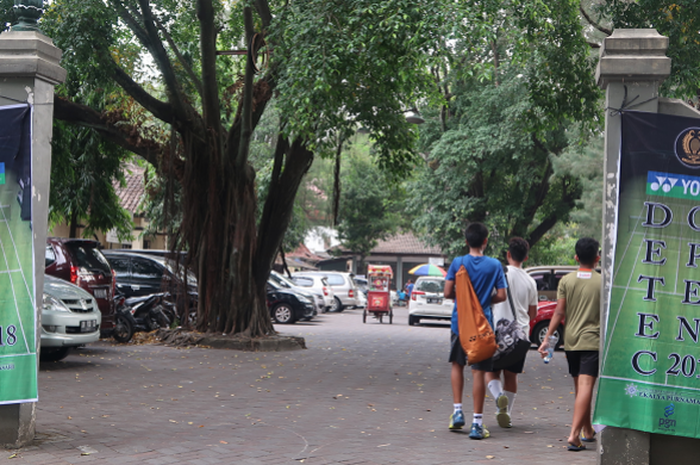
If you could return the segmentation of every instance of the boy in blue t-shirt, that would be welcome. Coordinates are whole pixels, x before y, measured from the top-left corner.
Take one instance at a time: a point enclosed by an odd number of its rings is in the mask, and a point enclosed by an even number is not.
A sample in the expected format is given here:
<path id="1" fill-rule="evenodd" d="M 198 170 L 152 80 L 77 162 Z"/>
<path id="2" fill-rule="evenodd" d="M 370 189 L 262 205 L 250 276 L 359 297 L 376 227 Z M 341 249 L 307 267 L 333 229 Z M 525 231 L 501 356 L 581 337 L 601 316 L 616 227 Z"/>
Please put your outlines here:
<path id="1" fill-rule="evenodd" d="M 455 276 L 463 264 L 466 268 L 472 284 L 481 304 L 484 314 L 493 328 L 491 305 L 506 300 L 506 282 L 501 263 L 497 260 L 482 254 L 488 243 L 488 229 L 481 223 L 470 223 L 465 232 L 466 240 L 470 254 L 453 259 L 445 279 L 444 298 L 455 298 Z M 467 362 L 465 353 L 459 340 L 457 307 L 455 302 L 451 322 L 451 348 L 449 360 L 452 364 L 451 377 L 454 405 L 454 411 L 450 418 L 449 429 L 460 429 L 466 424 L 462 410 L 462 399 L 464 383 L 464 368 Z M 472 392 L 474 412 L 470 435 L 470 439 L 482 439 L 490 434 L 483 426 L 483 409 L 486 390 L 485 375 L 493 369 L 493 359 L 487 360 L 471 365 L 473 381 Z"/>

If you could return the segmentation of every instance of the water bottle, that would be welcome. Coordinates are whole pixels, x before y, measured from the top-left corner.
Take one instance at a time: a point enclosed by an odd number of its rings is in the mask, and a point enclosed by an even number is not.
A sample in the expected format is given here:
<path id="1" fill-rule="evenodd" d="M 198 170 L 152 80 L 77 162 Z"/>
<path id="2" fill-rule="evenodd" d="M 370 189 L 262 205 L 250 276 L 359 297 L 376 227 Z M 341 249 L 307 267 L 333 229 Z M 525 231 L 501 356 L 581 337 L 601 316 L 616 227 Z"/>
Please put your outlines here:
<path id="1" fill-rule="evenodd" d="M 556 343 L 557 343 L 558 338 L 555 336 L 550 336 L 548 339 L 548 345 L 547 354 L 544 358 L 544 363 L 547 364 L 552 360 Z"/>

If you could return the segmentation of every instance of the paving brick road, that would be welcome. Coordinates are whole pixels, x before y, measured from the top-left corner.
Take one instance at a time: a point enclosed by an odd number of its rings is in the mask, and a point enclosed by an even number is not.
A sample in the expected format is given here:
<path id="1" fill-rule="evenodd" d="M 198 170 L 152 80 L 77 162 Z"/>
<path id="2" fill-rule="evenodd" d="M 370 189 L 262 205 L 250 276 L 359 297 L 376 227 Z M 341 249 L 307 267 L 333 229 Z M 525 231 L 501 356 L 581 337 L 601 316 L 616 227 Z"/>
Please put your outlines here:
<path id="1" fill-rule="evenodd" d="M 18 450 L 4 450 L 0 462 L 15 464 L 151 464 L 402 464 L 503 463 L 525 465 L 546 463 L 595 465 L 596 447 L 576 454 L 565 450 L 573 400 L 572 388 L 563 353 L 556 353 L 554 363 L 545 366 L 534 351 L 530 353 L 516 402 L 512 430 L 501 429 L 487 410 L 486 423 L 493 437 L 480 441 L 469 440 L 467 432 L 451 432 L 446 428 L 452 408 L 448 363 L 449 327 L 445 324 L 407 326 L 407 309 L 399 308 L 391 325 L 370 319 L 363 325 L 359 309 L 319 316 L 316 321 L 276 327 L 281 333 L 306 337 L 307 350 L 279 353 L 254 353 L 201 348 L 175 348 L 159 344 L 116 345 L 106 340 L 70 355 L 65 361 L 40 365 L 36 440 L 31 446 Z M 471 414 L 470 398 L 465 399 L 466 413 Z M 487 399 L 487 409 L 492 410 L 492 399 Z"/>

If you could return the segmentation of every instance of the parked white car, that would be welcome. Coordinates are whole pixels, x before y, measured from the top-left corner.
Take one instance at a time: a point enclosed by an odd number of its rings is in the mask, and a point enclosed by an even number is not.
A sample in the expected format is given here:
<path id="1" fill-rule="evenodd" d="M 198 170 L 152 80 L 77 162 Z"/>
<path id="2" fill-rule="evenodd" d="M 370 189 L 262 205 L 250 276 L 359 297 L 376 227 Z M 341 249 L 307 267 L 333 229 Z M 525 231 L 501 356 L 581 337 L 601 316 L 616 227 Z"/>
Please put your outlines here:
<path id="1" fill-rule="evenodd" d="M 44 361 L 58 361 L 64 359 L 69 353 L 71 348 L 98 341 L 100 336 L 101 313 L 93 296 L 79 287 L 68 282 L 45 274 L 44 282 L 41 323 L 40 349 L 40 358 Z"/>
<path id="2" fill-rule="evenodd" d="M 335 295 L 332 287 L 328 283 L 326 277 L 321 275 L 307 275 L 302 276 L 295 274 L 292 277 L 292 281 L 298 286 L 312 292 L 319 293 L 323 296 L 324 302 L 324 312 L 329 311 L 335 304 Z"/>
<path id="3" fill-rule="evenodd" d="M 330 271 L 306 271 L 302 272 L 297 272 L 293 274 L 294 277 L 301 276 L 325 276 L 329 285 L 333 288 L 334 296 L 334 302 L 329 311 L 338 312 L 345 310 L 343 309 L 358 307 L 361 303 L 358 298 L 359 291 L 356 286 L 353 280 L 353 274 L 348 272 Z"/>
<path id="4" fill-rule="evenodd" d="M 409 325 L 414 325 L 419 323 L 421 319 L 444 320 L 450 320 L 454 304 L 454 300 L 444 298 L 444 285 L 445 281 L 443 277 L 425 276 L 417 278 L 409 302 Z"/>

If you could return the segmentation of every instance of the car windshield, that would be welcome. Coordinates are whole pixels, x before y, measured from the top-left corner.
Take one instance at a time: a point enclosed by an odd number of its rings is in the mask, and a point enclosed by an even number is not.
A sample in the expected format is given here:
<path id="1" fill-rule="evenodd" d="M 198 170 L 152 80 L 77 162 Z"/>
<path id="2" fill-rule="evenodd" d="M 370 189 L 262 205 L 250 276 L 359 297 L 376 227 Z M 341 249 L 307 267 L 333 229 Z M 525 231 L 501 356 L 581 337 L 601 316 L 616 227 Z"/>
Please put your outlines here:
<path id="1" fill-rule="evenodd" d="M 428 293 L 443 293 L 444 289 L 444 280 L 430 279 L 423 280 L 421 279 L 416 282 L 415 289 L 416 290 Z"/>
<path id="2" fill-rule="evenodd" d="M 275 272 L 271 272 L 270 277 L 272 279 L 283 287 L 291 288 L 295 286 L 295 283 L 291 281 L 284 276 L 280 274 Z"/>
<path id="3" fill-rule="evenodd" d="M 184 268 L 182 265 L 178 266 L 178 265 L 174 260 L 168 259 L 157 260 L 167 268 L 173 275 L 178 276 L 182 276 Z M 197 278 L 195 274 L 188 268 L 186 271 L 188 285 L 197 286 Z"/>
<path id="4" fill-rule="evenodd" d="M 90 244 L 78 242 L 66 242 L 65 245 L 75 259 L 78 266 L 91 270 L 96 270 L 111 274 L 111 268 L 108 262 L 101 252 L 95 247 Z"/>
<path id="5" fill-rule="evenodd" d="M 326 278 L 328 282 L 331 286 L 341 286 L 345 285 L 345 279 L 343 275 L 337 274 L 327 274 Z"/>
<path id="6" fill-rule="evenodd" d="M 293 279 L 293 281 L 296 285 L 306 287 L 313 287 L 313 278 L 296 276 Z"/>

